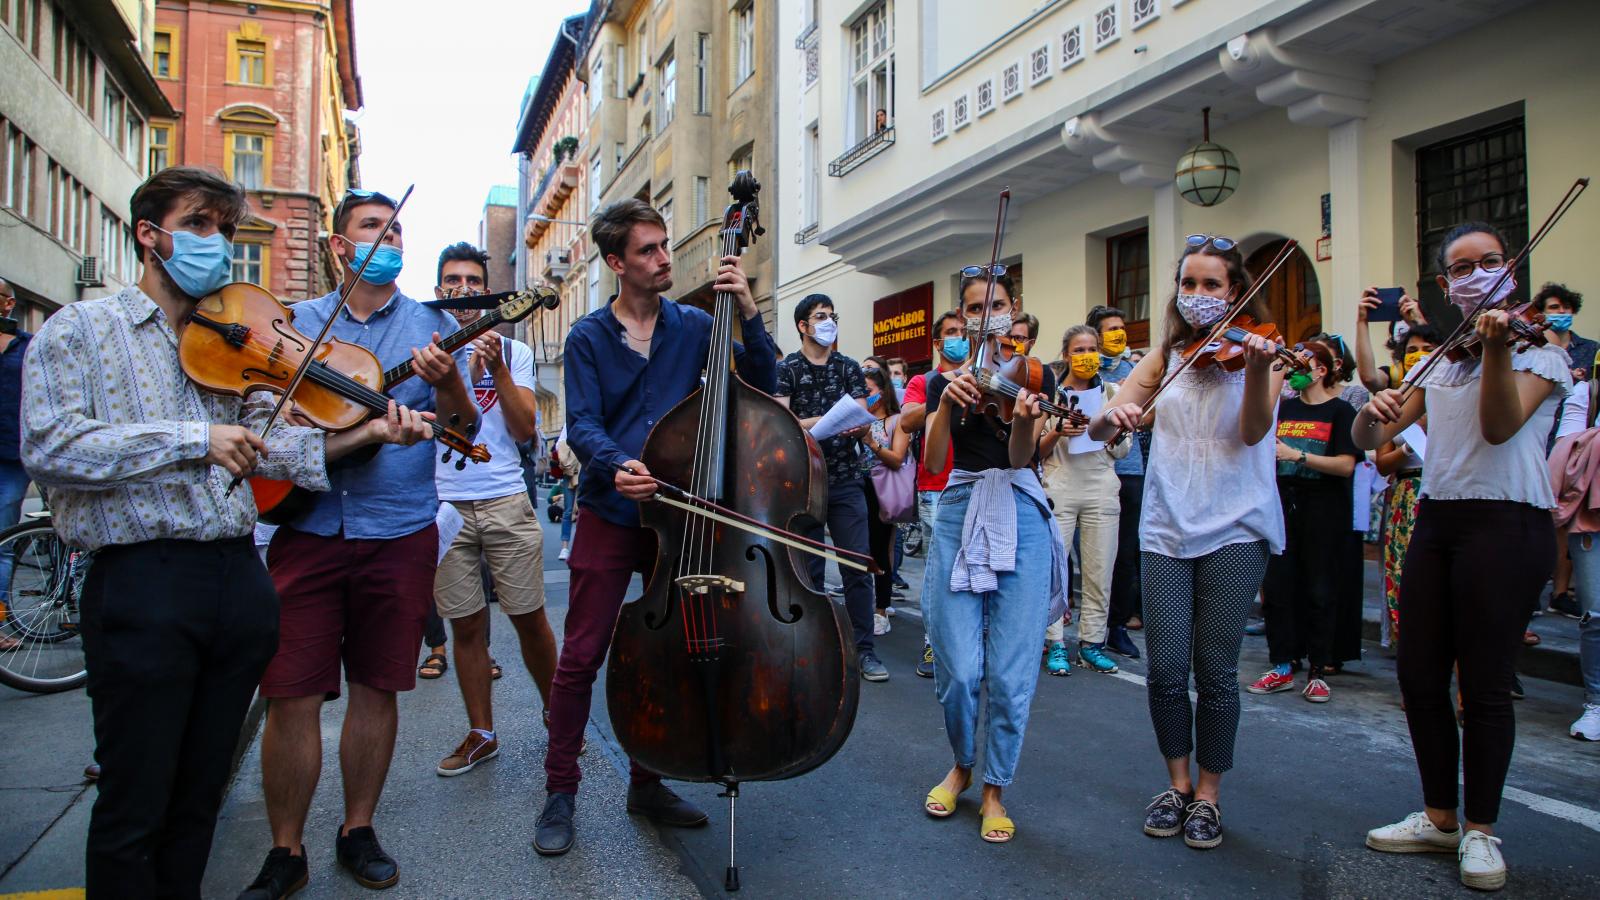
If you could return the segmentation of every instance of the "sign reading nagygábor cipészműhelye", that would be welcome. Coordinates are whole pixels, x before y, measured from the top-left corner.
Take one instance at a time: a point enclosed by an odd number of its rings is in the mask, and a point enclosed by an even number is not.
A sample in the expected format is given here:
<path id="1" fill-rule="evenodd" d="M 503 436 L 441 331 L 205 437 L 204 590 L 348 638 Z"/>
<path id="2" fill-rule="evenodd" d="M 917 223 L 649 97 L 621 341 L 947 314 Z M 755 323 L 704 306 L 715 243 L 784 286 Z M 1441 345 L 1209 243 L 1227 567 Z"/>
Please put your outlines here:
<path id="1" fill-rule="evenodd" d="M 872 347 L 873 354 L 887 358 L 902 357 L 912 366 L 931 361 L 931 344 L 930 329 L 932 317 L 933 283 L 928 282 L 874 301 Z"/>

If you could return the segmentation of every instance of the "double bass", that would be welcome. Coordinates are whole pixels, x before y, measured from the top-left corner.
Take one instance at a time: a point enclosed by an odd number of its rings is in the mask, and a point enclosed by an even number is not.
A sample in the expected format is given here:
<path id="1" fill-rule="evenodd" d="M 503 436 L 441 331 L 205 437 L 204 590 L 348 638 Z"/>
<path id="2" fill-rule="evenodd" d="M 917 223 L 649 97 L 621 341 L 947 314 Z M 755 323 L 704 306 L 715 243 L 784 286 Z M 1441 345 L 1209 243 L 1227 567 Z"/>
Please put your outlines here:
<path id="1" fill-rule="evenodd" d="M 704 383 L 653 426 L 640 457 L 660 485 L 658 499 L 641 504 L 641 524 L 657 533 L 659 553 L 641 599 L 622 607 L 609 654 L 606 700 L 619 744 L 642 766 L 669 779 L 724 785 L 731 811 L 740 783 L 792 778 L 819 767 L 837 752 L 851 731 L 858 706 L 859 674 L 850 626 L 843 613 L 802 571 L 797 549 L 812 551 L 792 531 L 827 516 L 827 472 L 820 448 L 787 407 L 745 382 L 734 372 L 733 330 L 735 297 L 718 291 Z M 738 254 L 759 231 L 756 180 L 741 170 L 730 189 L 734 200 L 724 213 L 719 257 Z M 730 857 L 725 887 L 738 890 L 738 870 Z"/>

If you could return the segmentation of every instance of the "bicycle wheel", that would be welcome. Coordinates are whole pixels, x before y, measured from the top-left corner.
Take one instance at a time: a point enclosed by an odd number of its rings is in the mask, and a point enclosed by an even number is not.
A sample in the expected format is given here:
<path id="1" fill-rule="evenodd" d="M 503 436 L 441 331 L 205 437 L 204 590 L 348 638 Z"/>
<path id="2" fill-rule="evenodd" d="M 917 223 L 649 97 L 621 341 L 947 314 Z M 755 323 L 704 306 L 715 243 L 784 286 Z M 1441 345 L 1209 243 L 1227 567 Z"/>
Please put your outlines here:
<path id="1" fill-rule="evenodd" d="M 0 684 L 32 693 L 55 693 L 81 687 L 87 679 L 83 650 L 78 631 L 78 600 L 77 555 L 59 539 L 48 519 L 26 522 L 0 532 L 0 574 L 9 561 L 9 577 L 0 581 Z"/>

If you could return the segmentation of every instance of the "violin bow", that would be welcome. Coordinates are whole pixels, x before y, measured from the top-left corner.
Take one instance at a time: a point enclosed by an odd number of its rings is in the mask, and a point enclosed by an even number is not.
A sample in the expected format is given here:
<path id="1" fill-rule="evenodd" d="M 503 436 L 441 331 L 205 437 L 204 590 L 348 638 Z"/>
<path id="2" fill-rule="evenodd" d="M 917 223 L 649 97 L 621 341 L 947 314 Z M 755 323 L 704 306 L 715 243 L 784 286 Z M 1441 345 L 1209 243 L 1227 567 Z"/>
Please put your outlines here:
<path id="1" fill-rule="evenodd" d="M 1143 405 L 1146 410 L 1150 409 L 1161 393 L 1190 367 L 1200 354 L 1199 350 L 1216 341 L 1231 325 L 1234 318 L 1242 312 L 1285 263 L 1297 246 L 1297 242 L 1290 238 L 1273 258 L 1261 276 L 1246 293 L 1228 307 L 1224 314 L 1212 327 L 1195 352 L 1181 357 L 1178 365 L 1166 375 Z M 1127 436 L 1129 430 L 1119 427 L 1117 432 L 1107 444 L 1116 445 Z"/>
<path id="2" fill-rule="evenodd" d="M 971 365 L 975 378 L 982 369 L 988 345 L 987 327 L 998 278 L 994 271 L 999 259 L 1009 207 L 1010 195 L 1009 186 L 1001 190 L 999 198 L 995 231 L 990 263 L 987 270 L 988 281 L 983 313 L 978 333 L 975 337 L 977 345 L 972 355 Z M 958 296 L 957 300 L 958 308 L 962 301 Z M 965 418 L 966 410 L 961 414 Z"/>
<path id="3" fill-rule="evenodd" d="M 326 320 L 286 388 L 280 395 L 268 419 L 264 424 L 259 435 L 263 442 L 279 419 L 282 411 L 304 378 L 309 367 L 315 360 L 315 353 L 325 340 L 339 314 L 344 310 L 348 298 L 395 222 L 400 212 L 414 189 L 414 184 L 409 186 L 398 202 L 373 244 L 373 248 L 341 290 L 334 308 Z M 231 494 L 247 476 L 236 475 L 225 491 L 225 496 Z"/>
<path id="4" fill-rule="evenodd" d="M 1589 177 L 1578 177 L 1519 253 L 1503 266 L 1502 273 L 1485 295 L 1461 321 L 1446 339 L 1418 367 L 1416 374 L 1409 376 L 1401 388 L 1400 402 L 1405 403 L 1414 392 L 1417 385 L 1449 350 L 1457 348 L 1466 342 L 1475 329 L 1475 322 L 1480 313 L 1490 308 L 1495 295 L 1532 251 L 1550 232 L 1586 189 L 1590 181 Z M 1370 428 L 1380 424 L 1375 419 L 1368 423 Z"/>

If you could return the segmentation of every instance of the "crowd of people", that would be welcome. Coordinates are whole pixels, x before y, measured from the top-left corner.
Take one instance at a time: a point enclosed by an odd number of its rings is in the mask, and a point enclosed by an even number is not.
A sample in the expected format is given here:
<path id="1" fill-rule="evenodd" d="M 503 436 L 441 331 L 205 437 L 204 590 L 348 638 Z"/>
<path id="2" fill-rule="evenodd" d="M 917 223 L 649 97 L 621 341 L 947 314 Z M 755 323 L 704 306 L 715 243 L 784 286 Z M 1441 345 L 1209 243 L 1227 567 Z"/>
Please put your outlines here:
<path id="1" fill-rule="evenodd" d="M 924 557 L 918 608 L 925 632 L 917 676 L 932 678 L 953 762 L 921 802 L 927 816 L 947 819 L 980 779 L 980 839 L 1004 844 L 1018 833 L 1002 798 L 1015 779 L 1039 674 L 1117 673 L 1120 660 L 1145 660 L 1149 718 L 1168 777 L 1144 812 L 1143 833 L 1207 850 L 1223 842 L 1221 783 L 1233 766 L 1241 709 L 1239 657 L 1246 635 L 1264 632 L 1271 667 L 1246 689 L 1328 703 L 1343 665 L 1360 659 L 1364 540 L 1382 544 L 1384 643 L 1397 648 L 1400 690 L 1422 781 L 1423 809 L 1366 835 L 1380 852 L 1457 852 L 1464 884 L 1494 890 L 1506 881 L 1495 823 L 1514 738 L 1515 662 L 1548 582 L 1552 612 L 1580 617 L 1585 706 L 1571 734 L 1600 741 L 1600 569 L 1593 343 L 1570 328 L 1583 297 L 1558 284 L 1534 295 L 1544 340 L 1508 346 L 1509 245 L 1492 226 L 1466 222 L 1445 236 L 1434 277 L 1476 337 L 1477 354 L 1445 354 L 1446 335 L 1404 296 L 1379 367 L 1367 331 L 1381 291 L 1362 296 L 1352 340 L 1326 332 L 1288 346 L 1255 333 L 1239 341 L 1237 365 L 1191 363 L 1230 312 L 1270 319 L 1233 239 L 1188 236 L 1149 352 L 1133 349 L 1125 313 L 1102 305 L 1065 331 L 1034 392 L 1018 386 L 994 407 L 994 370 L 1034 354 L 1041 332 L 1003 264 L 962 268 L 957 306 L 933 320 L 930 370 L 911 374 L 905 359 L 842 355 L 834 299 L 813 293 L 793 309 L 798 349 L 784 356 L 766 329 L 736 255 L 722 258 L 714 287 L 733 301 L 741 336 L 733 358 L 743 381 L 779 400 L 807 429 L 852 400 L 866 422 L 820 440 L 829 501 L 812 534 L 878 565 L 876 574 L 842 566 L 839 596 L 861 679 L 890 679 L 877 647 L 912 588 L 897 571 L 906 553 Z M 463 776 L 500 752 L 490 685 L 503 671 L 488 651 L 491 597 L 510 621 L 547 730 L 546 794 L 532 844 L 544 856 L 570 851 L 592 693 L 633 574 L 650 574 L 658 536 L 639 517 L 659 486 L 640 457 L 652 426 L 701 386 L 713 317 L 674 301 L 665 221 L 643 201 L 613 203 L 596 214 L 589 233 L 619 284 L 614 300 L 574 324 L 566 344 L 566 408 L 545 502 L 572 580 L 560 647 L 544 610 L 543 531 L 528 459 L 545 455 L 529 348 L 488 328 L 452 355 L 438 343 L 481 318 L 489 256 L 464 242 L 439 254 L 434 301 L 418 303 L 395 288 L 405 253 L 395 199 L 352 189 L 337 207 L 329 246 L 345 272 L 339 291 L 293 304 L 294 327 L 367 348 L 387 372 L 404 363 L 417 377 L 384 384 L 389 409 L 348 431 L 324 433 L 293 405 L 264 439 L 272 398 L 207 392 L 185 375 L 177 347 L 203 302 L 230 281 L 231 237 L 249 213 L 241 188 L 209 171 L 175 166 L 152 176 L 131 199 L 144 275 L 116 296 L 66 306 L 35 335 L 0 340 L 0 373 L 20 371 L 19 461 L 0 460 L 8 485 L 31 478 L 44 490 L 63 538 L 92 554 L 81 621 L 101 780 L 88 834 L 88 896 L 197 896 L 234 745 L 253 693 L 269 699 L 260 750 L 270 849 L 242 899 L 285 898 L 309 881 L 304 827 L 322 768 L 322 704 L 348 694 L 338 746 L 344 814 L 333 855 L 363 887 L 392 887 L 401 875 L 373 826 L 399 728 L 397 694 L 454 668 L 467 730 L 434 767 L 441 777 Z M 313 503 L 255 545 L 256 507 L 230 480 L 251 475 L 286 479 L 315 492 Z M 673 828 L 705 825 L 708 816 L 635 761 L 626 809 Z M 491 460 L 457 469 L 427 443 L 439 420 L 472 430 Z M 808 556 L 810 587 L 828 590 L 823 558 Z"/>

